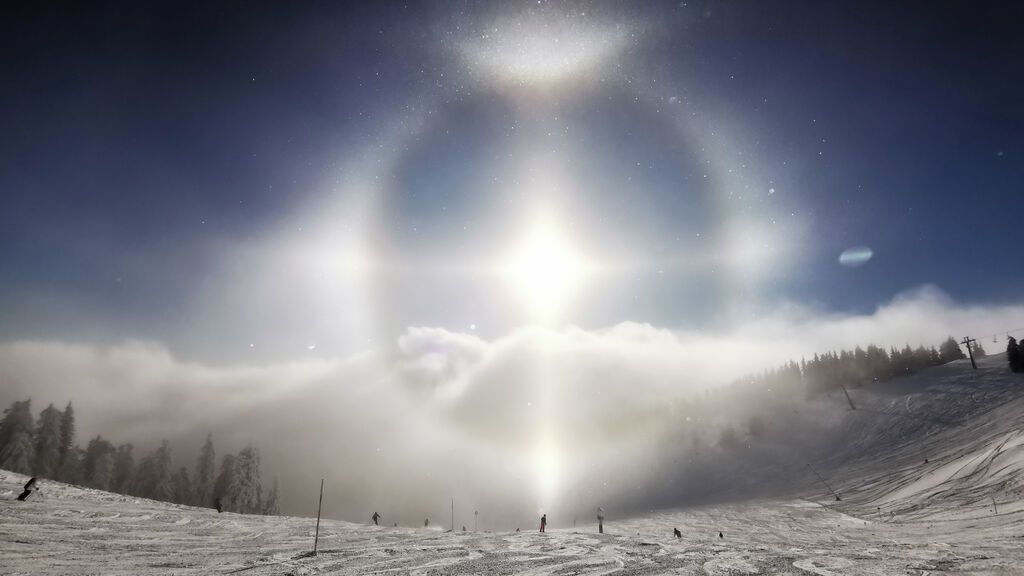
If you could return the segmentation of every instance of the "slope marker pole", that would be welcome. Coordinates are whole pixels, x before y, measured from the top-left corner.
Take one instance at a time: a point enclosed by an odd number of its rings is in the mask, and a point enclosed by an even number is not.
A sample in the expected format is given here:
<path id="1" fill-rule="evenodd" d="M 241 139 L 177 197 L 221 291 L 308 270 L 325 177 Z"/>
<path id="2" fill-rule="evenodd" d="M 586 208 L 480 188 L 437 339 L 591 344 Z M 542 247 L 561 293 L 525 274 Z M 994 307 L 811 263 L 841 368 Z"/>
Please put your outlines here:
<path id="1" fill-rule="evenodd" d="M 324 479 L 321 479 L 320 493 L 319 497 L 318 508 L 318 512 L 316 526 L 314 545 L 313 554 L 316 555 L 317 553 L 318 539 L 319 528 L 321 513 L 322 501 L 323 493 Z"/>

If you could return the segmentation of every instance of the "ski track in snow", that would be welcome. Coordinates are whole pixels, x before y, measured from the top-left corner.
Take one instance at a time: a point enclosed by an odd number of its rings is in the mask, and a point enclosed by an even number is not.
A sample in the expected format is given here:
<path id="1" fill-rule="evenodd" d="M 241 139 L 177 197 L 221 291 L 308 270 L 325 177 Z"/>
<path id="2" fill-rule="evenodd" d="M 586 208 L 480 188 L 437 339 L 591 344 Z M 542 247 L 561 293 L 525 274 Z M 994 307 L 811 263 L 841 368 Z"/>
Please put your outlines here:
<path id="1" fill-rule="evenodd" d="M 836 576 L 953 574 L 1024 575 L 1024 380 L 1006 375 L 1002 357 L 985 359 L 976 373 L 961 361 L 897 382 L 851 391 L 859 410 L 841 417 L 850 445 L 830 460 L 816 464 L 844 497 L 837 503 L 824 490 L 785 498 L 655 512 L 642 517 L 609 522 L 603 535 L 593 526 L 537 532 L 442 532 L 436 529 L 374 527 L 333 520 L 321 521 L 319 554 L 311 555 L 315 519 L 241 515 L 163 503 L 41 480 L 41 491 L 24 503 L 14 500 L 27 477 L 0 470 L 0 574 L 99 574 L 122 575 L 183 574 L 236 574 L 247 576 L 274 574 L 399 574 L 424 575 L 515 574 L 537 576 L 676 574 L 719 576 L 755 574 Z M 671 537 L 675 526 L 683 532 L 682 540 Z M 992 498 L 998 501 L 999 514 L 992 509 Z"/>

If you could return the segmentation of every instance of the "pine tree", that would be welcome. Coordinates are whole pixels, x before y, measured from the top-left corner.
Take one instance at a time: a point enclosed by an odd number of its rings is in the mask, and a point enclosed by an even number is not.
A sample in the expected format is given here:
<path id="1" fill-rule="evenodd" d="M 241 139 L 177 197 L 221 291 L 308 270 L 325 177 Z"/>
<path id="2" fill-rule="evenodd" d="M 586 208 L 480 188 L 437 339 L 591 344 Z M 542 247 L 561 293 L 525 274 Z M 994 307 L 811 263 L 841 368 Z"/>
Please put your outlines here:
<path id="1" fill-rule="evenodd" d="M 268 493 L 264 500 L 262 513 L 265 515 L 280 515 L 279 501 L 279 482 L 276 476 L 271 489 Z"/>
<path id="2" fill-rule="evenodd" d="M 183 465 L 173 477 L 174 493 L 174 502 L 178 504 L 189 505 L 193 504 L 194 493 L 188 471 Z"/>
<path id="3" fill-rule="evenodd" d="M 40 413 L 35 432 L 34 445 L 35 456 L 33 470 L 35 476 L 52 479 L 56 477 L 60 462 L 60 448 L 61 412 L 51 404 Z"/>
<path id="4" fill-rule="evenodd" d="M 72 446 L 62 455 L 60 467 L 57 472 L 57 476 L 60 481 L 66 483 L 79 485 L 83 484 L 83 474 L 81 461 L 84 454 L 77 446 Z"/>
<path id="5" fill-rule="evenodd" d="M 171 467 L 172 463 L 171 458 L 171 450 L 167 440 L 163 440 L 160 447 L 156 451 L 154 455 L 154 463 L 152 493 L 151 498 L 167 502 L 173 501 L 174 495 L 174 490 Z"/>
<path id="6" fill-rule="evenodd" d="M 1010 369 L 1014 372 L 1024 372 L 1024 355 L 1016 339 L 1012 337 L 1008 337 L 1007 351 L 1006 353 Z"/>
<path id="7" fill-rule="evenodd" d="M 973 345 L 973 354 L 975 358 L 983 358 L 987 355 L 985 350 L 981 345 L 980 341 L 975 341 Z"/>
<path id="8" fill-rule="evenodd" d="M 83 475 L 86 485 L 96 488 L 105 490 L 109 488 L 110 481 L 112 474 L 112 455 L 115 450 L 112 444 L 98 435 L 87 445 L 82 463 Z"/>
<path id="9" fill-rule="evenodd" d="M 92 475 L 88 485 L 101 490 L 110 490 L 113 475 L 114 455 L 114 451 L 107 451 L 101 453 L 96 459 L 93 468 Z"/>
<path id="10" fill-rule="evenodd" d="M 212 506 L 212 495 L 215 471 L 215 454 L 212 439 L 212 433 L 209 433 L 197 460 L 194 479 L 195 491 L 195 501 L 196 505 L 206 507 Z"/>
<path id="11" fill-rule="evenodd" d="M 228 454 L 223 457 L 217 478 L 214 484 L 212 496 L 215 501 L 220 500 L 223 510 L 237 511 L 238 487 L 235 469 L 235 456 Z"/>
<path id="12" fill-rule="evenodd" d="M 119 446 L 114 457 L 113 468 L 110 489 L 115 492 L 122 493 L 128 493 L 132 486 L 135 470 L 133 454 L 133 445 L 129 443 Z"/>
<path id="13" fill-rule="evenodd" d="M 152 453 L 141 458 L 136 469 L 127 493 L 136 496 L 146 498 L 153 498 L 156 482 L 155 478 L 156 474 L 155 456 Z"/>
<path id="14" fill-rule="evenodd" d="M 23 474 L 31 474 L 34 460 L 34 451 L 32 434 L 33 430 L 33 419 L 31 411 L 31 400 L 15 401 L 5 412 L 4 418 L 0 423 L 0 468 Z"/>
<path id="15" fill-rule="evenodd" d="M 262 512 L 262 490 L 260 478 L 260 457 L 259 450 L 250 445 L 238 453 L 235 462 L 235 474 L 238 488 L 236 504 L 237 511 L 250 514 L 258 514 Z"/>
<path id="16" fill-rule="evenodd" d="M 946 363 L 965 358 L 966 356 L 955 339 L 949 336 L 940 346 L 940 355 L 942 363 Z"/>
<path id="17" fill-rule="evenodd" d="M 74 446 L 75 436 L 75 426 L 74 411 L 70 401 L 62 414 L 61 422 L 59 451 L 60 461 L 58 465 L 57 479 L 63 482 L 72 483 L 76 483 L 80 481 L 80 462 L 65 461 L 73 457 L 77 457 L 77 451 Z M 62 476 L 63 471 L 75 476 Z"/>

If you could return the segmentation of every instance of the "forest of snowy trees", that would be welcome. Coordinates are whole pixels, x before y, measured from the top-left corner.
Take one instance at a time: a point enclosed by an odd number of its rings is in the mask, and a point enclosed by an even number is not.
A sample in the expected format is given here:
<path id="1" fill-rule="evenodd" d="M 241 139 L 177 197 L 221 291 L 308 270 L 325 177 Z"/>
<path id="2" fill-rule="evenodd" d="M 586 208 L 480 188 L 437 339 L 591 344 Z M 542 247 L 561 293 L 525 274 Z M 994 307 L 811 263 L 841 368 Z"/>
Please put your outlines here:
<path id="1" fill-rule="evenodd" d="M 264 493 L 261 481 L 259 450 L 249 445 L 235 455 L 223 455 L 219 471 L 216 465 L 212 435 L 208 435 L 191 473 L 185 465 L 173 470 L 171 447 L 165 439 L 157 449 L 136 461 L 133 444 L 128 443 L 117 446 L 98 435 L 89 441 L 84 451 L 75 442 L 75 414 L 70 402 L 62 411 L 50 404 L 34 420 L 29 399 L 15 402 L 5 410 L 0 426 L 0 468 L 28 475 L 129 495 L 185 505 L 212 507 L 218 500 L 223 510 L 255 514 L 279 514 L 277 480 L 268 492 Z"/>
<path id="2" fill-rule="evenodd" d="M 926 367 L 939 365 L 965 358 L 965 354 L 955 339 L 949 336 L 937 349 L 933 346 L 927 349 L 920 345 L 915 349 L 908 344 L 901 349 L 893 347 L 887 350 L 871 344 L 865 349 L 858 346 L 853 350 L 831 351 L 797 363 L 792 361 L 777 368 L 741 379 L 737 384 L 749 384 L 764 388 L 783 389 L 801 389 L 809 396 L 840 386 L 855 387 L 866 383 L 883 381 L 914 373 Z M 975 358 L 985 357 L 986 352 L 980 343 L 974 342 L 972 350 Z"/>

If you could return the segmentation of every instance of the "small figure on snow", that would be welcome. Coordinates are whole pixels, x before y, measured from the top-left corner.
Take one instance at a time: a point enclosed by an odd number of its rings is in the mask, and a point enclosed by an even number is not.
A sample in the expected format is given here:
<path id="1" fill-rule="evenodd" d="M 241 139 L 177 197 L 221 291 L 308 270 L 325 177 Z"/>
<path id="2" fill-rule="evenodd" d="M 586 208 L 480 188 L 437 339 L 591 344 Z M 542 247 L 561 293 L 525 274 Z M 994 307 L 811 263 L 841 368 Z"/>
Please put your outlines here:
<path id="1" fill-rule="evenodd" d="M 462 532 L 466 532 L 466 528 L 464 524 L 462 527 Z"/>
<path id="2" fill-rule="evenodd" d="M 678 528 L 674 528 L 673 533 L 674 533 L 674 537 L 678 539 L 681 539 L 682 535 L 679 529 Z"/>
<path id="3" fill-rule="evenodd" d="M 719 532 L 719 537 L 720 539 L 724 539 L 723 533 L 721 532 Z"/>
<path id="4" fill-rule="evenodd" d="M 24 486 L 23 492 L 16 498 L 20 501 L 25 501 L 30 494 L 34 491 L 37 491 L 36 484 L 37 480 L 36 477 L 31 477 Z"/>
<path id="5" fill-rule="evenodd" d="M 218 513 L 219 513 L 223 512 L 223 508 L 221 499 L 219 497 L 214 500 L 214 505 Z"/>
<path id="6" fill-rule="evenodd" d="M 598 507 L 597 512 L 597 516 L 599 527 L 599 533 L 603 533 L 604 511 L 602 507 Z"/>
<path id="7" fill-rule="evenodd" d="M 424 520 L 424 528 L 429 527 L 429 518 L 428 518 Z"/>
<path id="8" fill-rule="evenodd" d="M 540 523 L 540 532 L 543 533 L 546 531 L 546 526 L 547 522 L 546 515 L 545 513 L 541 518 Z"/>
<path id="9" fill-rule="evenodd" d="M 378 520 L 382 517 L 375 511 L 371 517 L 375 526 L 379 525 Z"/>
<path id="10" fill-rule="evenodd" d="M 520 532 L 520 528 L 517 527 L 516 530 L 517 533 Z"/>

